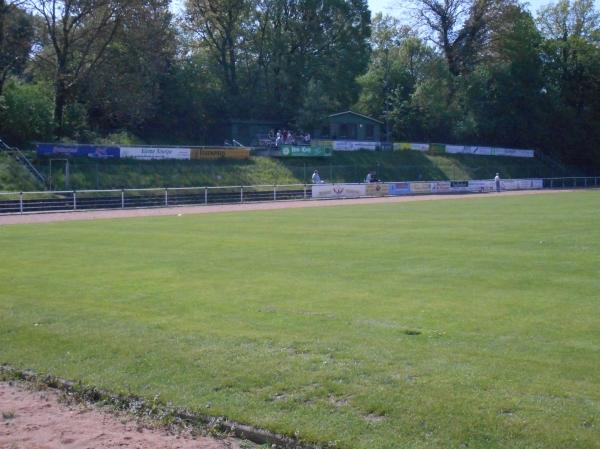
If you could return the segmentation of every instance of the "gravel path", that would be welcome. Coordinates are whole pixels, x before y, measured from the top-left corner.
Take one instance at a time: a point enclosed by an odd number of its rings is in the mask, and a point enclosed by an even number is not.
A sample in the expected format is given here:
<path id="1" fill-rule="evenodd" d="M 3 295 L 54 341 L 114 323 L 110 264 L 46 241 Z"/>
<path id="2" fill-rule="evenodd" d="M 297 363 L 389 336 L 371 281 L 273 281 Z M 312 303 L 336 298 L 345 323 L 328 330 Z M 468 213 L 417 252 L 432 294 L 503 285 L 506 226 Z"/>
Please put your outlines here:
<path id="1" fill-rule="evenodd" d="M 326 207 L 344 205 L 363 204 L 396 203 L 439 200 L 466 199 L 494 196 L 514 196 L 563 192 L 568 190 L 533 190 L 529 191 L 512 191 L 497 193 L 429 195 L 365 198 L 356 199 L 288 201 L 257 203 L 187 206 L 177 207 L 138 209 L 125 209 L 90 211 L 63 212 L 53 213 L 35 213 L 19 215 L 0 215 L 0 225 L 35 223 L 43 223 L 61 221 L 107 219 L 147 216 L 164 216 L 227 212 L 233 212 L 263 210 L 269 210 L 289 208 Z"/>

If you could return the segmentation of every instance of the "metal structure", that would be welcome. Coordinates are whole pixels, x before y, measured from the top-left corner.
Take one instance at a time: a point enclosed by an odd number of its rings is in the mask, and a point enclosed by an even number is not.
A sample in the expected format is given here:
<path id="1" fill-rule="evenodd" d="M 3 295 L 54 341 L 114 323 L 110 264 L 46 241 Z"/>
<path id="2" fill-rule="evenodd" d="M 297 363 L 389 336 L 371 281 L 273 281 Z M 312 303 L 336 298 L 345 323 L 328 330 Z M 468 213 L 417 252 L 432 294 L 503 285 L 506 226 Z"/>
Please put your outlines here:
<path id="1" fill-rule="evenodd" d="M 273 185 L 163 188 L 104 190 L 41 191 L 35 192 L 0 192 L 0 214 L 16 214 L 92 210 L 181 206 L 192 205 L 208 205 L 295 200 L 313 200 L 311 184 L 293 184 L 291 185 Z M 573 189 L 596 188 L 600 187 L 600 177 L 567 177 L 563 178 L 545 178 L 541 180 L 544 189 Z"/>
<path id="2" fill-rule="evenodd" d="M 19 148 L 10 146 L 0 139 L 0 149 L 5 151 L 15 159 L 19 163 L 25 167 L 32 175 L 35 178 L 44 186 L 46 186 L 47 181 L 45 177 L 31 162 Z"/>

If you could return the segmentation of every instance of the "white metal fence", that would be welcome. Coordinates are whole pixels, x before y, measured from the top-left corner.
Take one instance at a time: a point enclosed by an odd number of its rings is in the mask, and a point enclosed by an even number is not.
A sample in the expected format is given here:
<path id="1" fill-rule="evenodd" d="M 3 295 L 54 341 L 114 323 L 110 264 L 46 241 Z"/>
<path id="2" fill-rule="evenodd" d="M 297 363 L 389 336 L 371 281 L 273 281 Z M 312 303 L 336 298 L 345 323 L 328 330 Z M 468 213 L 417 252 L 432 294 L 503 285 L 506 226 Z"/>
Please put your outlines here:
<path id="1" fill-rule="evenodd" d="M 20 214 L 59 211 L 70 211 L 181 206 L 190 205 L 202 205 L 314 199 L 312 193 L 312 186 L 308 184 L 293 184 L 289 185 L 226 186 L 218 187 L 147 188 L 143 189 L 54 191 L 20 192 L 0 192 L 0 214 Z M 566 178 L 545 178 L 536 180 L 538 185 L 546 189 L 600 188 L 600 177 L 568 177 Z M 409 190 L 402 194 L 409 195 L 437 193 L 459 193 L 460 191 L 439 191 L 434 190 L 427 192 L 420 189 L 417 193 Z M 416 184 L 422 185 L 424 181 L 412 182 L 401 181 L 396 183 L 388 182 L 379 184 L 387 187 Z M 380 191 L 366 189 L 364 196 L 383 196 Z M 339 185 L 349 186 L 353 185 L 360 186 L 364 184 L 332 184 L 332 188 Z M 431 181 L 433 183 L 450 183 L 450 181 Z M 451 181 L 457 185 L 461 181 Z"/>

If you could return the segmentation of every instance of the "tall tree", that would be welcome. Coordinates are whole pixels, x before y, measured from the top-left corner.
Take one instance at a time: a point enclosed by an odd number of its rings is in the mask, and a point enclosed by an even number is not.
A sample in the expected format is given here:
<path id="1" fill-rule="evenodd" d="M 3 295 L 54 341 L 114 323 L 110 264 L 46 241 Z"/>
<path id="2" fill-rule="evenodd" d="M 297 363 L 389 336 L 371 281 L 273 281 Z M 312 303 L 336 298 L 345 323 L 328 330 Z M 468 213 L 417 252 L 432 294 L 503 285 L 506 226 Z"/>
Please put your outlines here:
<path id="1" fill-rule="evenodd" d="M 240 90 L 238 80 L 238 57 L 242 49 L 242 44 L 245 38 L 243 32 L 253 8 L 252 2 L 248 0 L 188 0 L 186 7 L 186 16 L 188 27 L 197 37 L 200 45 L 206 46 L 211 50 L 221 69 L 227 92 L 232 97 L 238 96 Z"/>
<path id="2" fill-rule="evenodd" d="M 165 78 L 174 61 L 177 42 L 168 0 L 140 0 L 130 5 L 128 12 L 121 20 L 112 43 L 107 48 L 104 56 L 98 63 L 93 75 L 86 79 L 78 93 L 79 101 L 87 105 L 91 125 L 102 130 L 123 128 L 138 132 L 157 112 Z"/>
<path id="3" fill-rule="evenodd" d="M 64 129 L 64 113 L 65 107 L 79 85 L 91 74 L 103 57 L 108 46 L 112 41 L 127 8 L 127 2 L 116 0 L 25 0 L 25 5 L 41 17 L 43 22 L 46 41 L 45 51 L 38 56 L 53 65 L 54 73 L 54 118 L 57 136 L 62 136 Z"/>
<path id="4" fill-rule="evenodd" d="M 545 40 L 542 47 L 542 55 L 545 65 L 546 90 L 553 105 L 552 113 L 550 117 L 552 125 L 549 134 L 551 139 L 549 143 L 560 148 L 563 157 L 573 160 L 596 161 L 600 160 L 600 151 L 597 146 L 600 136 L 600 12 L 595 10 L 592 0 L 560 0 L 555 4 L 546 6 L 539 11 L 538 23 Z"/>
<path id="5" fill-rule="evenodd" d="M 27 13 L 16 4 L 7 2 L 6 0 L 0 0 L 0 96 L 2 93 L 5 81 L 10 73 L 17 73 L 23 70 L 28 60 L 33 40 L 33 20 Z"/>
<path id="6" fill-rule="evenodd" d="M 420 23 L 426 27 L 430 39 L 444 54 L 450 73 L 455 76 L 468 72 L 474 67 L 488 42 L 491 25 L 504 5 L 505 0 L 414 0 L 416 16 Z"/>

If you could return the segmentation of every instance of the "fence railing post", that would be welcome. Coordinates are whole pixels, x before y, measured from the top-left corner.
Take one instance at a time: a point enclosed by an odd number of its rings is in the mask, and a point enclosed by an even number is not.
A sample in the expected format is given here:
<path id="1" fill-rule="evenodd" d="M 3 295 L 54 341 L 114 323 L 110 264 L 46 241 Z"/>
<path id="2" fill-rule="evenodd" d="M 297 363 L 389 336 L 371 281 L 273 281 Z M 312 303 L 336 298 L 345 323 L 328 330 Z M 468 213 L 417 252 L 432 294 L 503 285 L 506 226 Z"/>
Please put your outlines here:
<path id="1" fill-rule="evenodd" d="M 76 191 L 73 191 L 73 210 L 76 210 L 77 208 L 77 198 Z"/>
<path id="2" fill-rule="evenodd" d="M 123 189 L 121 189 L 121 208 L 124 209 L 125 207 L 125 190 Z"/>
<path id="3" fill-rule="evenodd" d="M 164 196 L 164 200 L 165 206 L 168 206 L 168 188 L 165 188 Z"/>
<path id="4" fill-rule="evenodd" d="M 243 203 L 244 201 L 244 190 L 243 186 L 240 186 L 240 203 Z"/>
<path id="5" fill-rule="evenodd" d="M 19 202 L 20 214 L 23 214 L 23 192 L 20 192 L 19 198 Z"/>
<path id="6" fill-rule="evenodd" d="M 204 190 L 204 203 L 207 204 L 208 202 L 208 187 L 205 187 Z"/>
<path id="7" fill-rule="evenodd" d="M 273 190 L 273 200 L 276 201 L 277 199 L 277 187 L 278 186 L 274 185 Z"/>
<path id="8" fill-rule="evenodd" d="M 307 186 L 308 185 L 304 184 L 303 189 L 303 199 L 306 200 L 307 196 Z"/>

